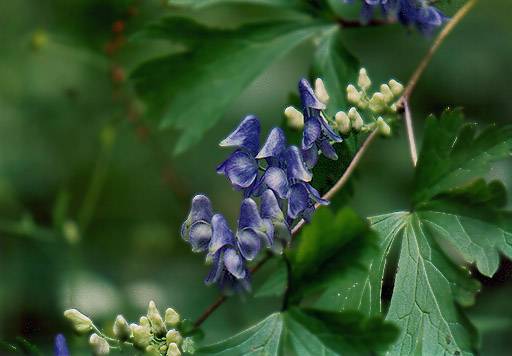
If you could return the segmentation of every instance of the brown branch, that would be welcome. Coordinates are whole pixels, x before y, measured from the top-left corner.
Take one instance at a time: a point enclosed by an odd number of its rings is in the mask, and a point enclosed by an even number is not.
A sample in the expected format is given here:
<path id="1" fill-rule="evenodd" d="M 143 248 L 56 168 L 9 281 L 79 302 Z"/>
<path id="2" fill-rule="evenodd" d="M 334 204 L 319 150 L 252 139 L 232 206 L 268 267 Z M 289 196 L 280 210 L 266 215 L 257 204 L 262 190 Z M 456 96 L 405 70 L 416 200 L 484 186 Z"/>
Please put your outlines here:
<path id="1" fill-rule="evenodd" d="M 418 159 L 417 149 L 414 134 L 413 123 L 409 105 L 408 100 L 404 100 L 402 104 L 404 109 L 403 114 L 406 126 L 409 145 L 411 157 L 412 162 L 414 167 L 416 167 Z"/>

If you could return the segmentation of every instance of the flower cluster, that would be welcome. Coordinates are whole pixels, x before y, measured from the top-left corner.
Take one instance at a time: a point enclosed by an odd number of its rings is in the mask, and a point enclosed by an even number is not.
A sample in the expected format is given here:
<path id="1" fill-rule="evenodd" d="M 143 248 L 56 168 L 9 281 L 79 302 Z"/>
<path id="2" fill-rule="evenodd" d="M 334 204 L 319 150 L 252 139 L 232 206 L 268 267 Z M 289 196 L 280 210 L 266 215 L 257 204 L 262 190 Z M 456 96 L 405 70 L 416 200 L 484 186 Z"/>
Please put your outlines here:
<path id="1" fill-rule="evenodd" d="M 367 22 L 374 16 L 375 8 L 379 7 L 386 18 L 397 19 L 405 26 L 414 26 L 423 33 L 429 34 L 439 27 L 445 22 L 447 18 L 439 9 L 432 5 L 430 0 L 362 0 L 363 5 L 362 14 L 363 21 Z M 343 0 L 346 2 L 353 2 L 353 0 Z"/>
<path id="2" fill-rule="evenodd" d="M 113 327 L 113 333 L 114 337 L 110 337 L 101 332 L 91 319 L 76 309 L 65 310 L 64 315 L 71 323 L 76 332 L 80 334 L 90 334 L 89 342 L 94 355 L 108 355 L 112 349 L 120 349 L 124 346 L 132 346 L 151 355 L 172 356 L 178 356 L 182 354 L 182 351 L 189 352 L 193 351 L 194 347 L 193 341 L 190 337 L 184 338 L 180 332 L 183 327 L 179 314 L 173 308 L 167 308 L 163 318 L 153 301 L 150 301 L 148 308 L 147 315 L 140 317 L 139 324 L 134 323 L 130 324 L 127 321 L 122 315 L 118 315 L 115 320 Z M 65 344 L 65 340 L 62 336 L 58 336 L 56 340 L 55 348 L 57 356 L 67 356 L 67 348 Z"/>
<path id="3" fill-rule="evenodd" d="M 205 195 L 197 195 L 193 198 L 190 212 L 181 229 L 181 236 L 191 244 L 193 252 L 207 252 L 206 262 L 213 265 L 204 283 L 209 284 L 217 283 L 223 291 L 250 290 L 250 275 L 246 261 L 253 261 L 264 246 L 279 254 L 291 240 L 291 226 L 300 219 L 308 221 L 316 206 L 329 204 L 310 183 L 312 179 L 312 171 L 320 153 L 333 160 L 337 159 L 337 154 L 331 144 L 342 141 L 342 137 L 332 128 L 337 126 L 334 119 L 329 119 L 324 113 L 329 96 L 321 79 L 316 79 L 314 90 L 307 80 L 303 79 L 298 83 L 302 105 L 302 112 L 292 107 L 286 109 L 285 114 L 295 120 L 297 127 L 304 127 L 302 141 L 300 147 L 287 144 L 284 132 L 281 128 L 272 128 L 264 143 L 260 146 L 260 123 L 257 117 L 251 115 L 244 118 L 237 128 L 221 142 L 219 146 L 235 149 L 228 158 L 217 167 L 217 172 L 225 176 L 230 182 L 234 189 L 243 193 L 244 199 L 241 204 L 237 230 L 234 234 L 223 215 L 213 212 L 210 200 Z M 259 209 L 255 199 L 259 200 Z"/>

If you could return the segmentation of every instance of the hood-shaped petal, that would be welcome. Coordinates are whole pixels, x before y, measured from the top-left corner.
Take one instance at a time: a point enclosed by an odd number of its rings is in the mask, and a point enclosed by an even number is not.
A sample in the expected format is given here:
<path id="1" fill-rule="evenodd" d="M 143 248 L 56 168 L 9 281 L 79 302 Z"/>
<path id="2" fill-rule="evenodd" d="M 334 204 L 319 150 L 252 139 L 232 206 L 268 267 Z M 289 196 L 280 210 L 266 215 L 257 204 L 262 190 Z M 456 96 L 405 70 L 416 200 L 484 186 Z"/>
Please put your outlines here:
<path id="1" fill-rule="evenodd" d="M 335 150 L 326 138 L 322 140 L 320 140 L 319 145 L 320 150 L 322 151 L 323 155 L 332 160 L 337 160 L 338 158 L 337 154 Z"/>
<path id="2" fill-rule="evenodd" d="M 250 198 L 245 198 L 241 204 L 238 225 L 239 231 L 246 228 L 250 228 L 261 229 L 263 226 L 263 222 L 259 214 L 258 210 L 257 205 L 254 200 Z"/>
<path id="3" fill-rule="evenodd" d="M 54 349 L 54 355 L 57 356 L 69 356 L 69 351 L 68 349 L 66 340 L 63 334 L 57 334 L 55 338 Z"/>
<path id="4" fill-rule="evenodd" d="M 261 217 L 265 219 L 270 219 L 273 221 L 284 221 L 284 215 L 282 211 L 278 201 L 273 191 L 269 189 L 262 194 L 261 199 L 260 209 L 261 213 Z"/>
<path id="5" fill-rule="evenodd" d="M 243 259 L 240 255 L 235 249 L 231 248 L 227 248 L 223 256 L 224 263 L 225 267 L 232 275 L 238 279 L 243 279 L 246 275 L 246 269 L 245 264 Z"/>
<path id="6" fill-rule="evenodd" d="M 323 110 L 326 108 L 325 104 L 320 101 L 315 95 L 313 90 L 310 84 L 307 80 L 303 78 L 299 82 L 298 86 L 303 109 L 310 108 L 319 110 Z"/>
<path id="7" fill-rule="evenodd" d="M 250 151 L 255 156 L 259 149 L 259 137 L 261 129 L 259 119 L 253 115 L 249 115 L 244 118 L 239 125 L 230 135 L 220 142 L 220 147 L 238 147 L 246 149 Z"/>
<path id="8" fill-rule="evenodd" d="M 224 269 L 223 250 L 219 250 L 214 254 L 210 255 L 211 260 L 211 264 L 212 266 L 209 272 L 204 281 L 206 285 L 210 285 L 215 283 L 218 282 L 222 275 L 222 273 Z"/>
<path id="9" fill-rule="evenodd" d="M 217 252 L 221 248 L 225 246 L 235 246 L 235 241 L 233 233 L 229 227 L 226 220 L 223 215 L 219 214 L 215 214 L 212 218 L 212 237 L 209 246 L 209 253 L 213 254 Z"/>
<path id="10" fill-rule="evenodd" d="M 210 224 L 203 221 L 198 221 L 191 225 L 189 241 L 192 247 L 192 252 L 202 252 L 207 250 L 209 244 L 212 237 L 212 228 Z"/>
<path id="11" fill-rule="evenodd" d="M 287 173 L 288 179 L 295 179 L 307 182 L 311 181 L 312 177 L 312 173 L 309 171 L 304 162 L 300 150 L 295 146 L 290 146 L 287 151 L 286 164 L 287 162 Z"/>
<path id="12" fill-rule="evenodd" d="M 274 191 L 281 199 L 285 199 L 287 196 L 289 187 L 286 172 L 280 168 L 274 167 L 269 167 L 266 171 L 263 178 L 263 182 L 266 186 Z"/>
<path id="13" fill-rule="evenodd" d="M 300 182 L 293 185 L 290 190 L 290 196 L 288 202 L 288 216 L 293 219 L 299 217 L 304 210 L 308 207 L 310 202 L 309 199 L 309 194 L 306 188 L 304 183 Z"/>
<path id="14" fill-rule="evenodd" d="M 223 171 L 222 173 L 226 175 L 232 184 L 238 187 L 245 188 L 249 187 L 255 180 L 258 174 L 258 167 L 257 162 L 251 154 L 240 150 L 233 152 L 230 156 L 224 163 L 218 167 L 222 167 Z"/>
<path id="15" fill-rule="evenodd" d="M 318 118 L 312 117 L 305 122 L 302 141 L 302 149 L 308 149 L 312 147 L 312 146 L 319 138 L 321 136 L 322 130 L 321 124 Z"/>
<path id="16" fill-rule="evenodd" d="M 240 252 L 245 259 L 250 261 L 254 259 L 260 251 L 261 247 L 261 241 L 258 235 L 253 229 L 247 228 L 248 229 L 239 230 L 237 233 L 237 245 Z"/>
<path id="17" fill-rule="evenodd" d="M 191 209 L 187 218 L 184 222 L 181 227 L 181 235 L 184 240 L 188 242 L 190 235 L 190 228 L 193 223 L 197 221 L 203 221 L 207 223 L 210 223 L 213 215 L 212 206 L 210 201 L 208 197 L 200 194 L 195 196 L 192 200 Z"/>
<path id="18" fill-rule="evenodd" d="M 305 164 L 308 169 L 312 169 L 316 164 L 318 160 L 318 148 L 316 144 L 316 142 L 312 147 L 306 150 L 301 150 L 302 157 Z"/>
<path id="19" fill-rule="evenodd" d="M 277 157 L 283 153 L 286 148 L 286 140 L 284 132 L 281 128 L 276 128 L 272 129 L 267 138 L 263 146 L 256 157 L 257 159 L 261 159 L 271 157 Z"/>

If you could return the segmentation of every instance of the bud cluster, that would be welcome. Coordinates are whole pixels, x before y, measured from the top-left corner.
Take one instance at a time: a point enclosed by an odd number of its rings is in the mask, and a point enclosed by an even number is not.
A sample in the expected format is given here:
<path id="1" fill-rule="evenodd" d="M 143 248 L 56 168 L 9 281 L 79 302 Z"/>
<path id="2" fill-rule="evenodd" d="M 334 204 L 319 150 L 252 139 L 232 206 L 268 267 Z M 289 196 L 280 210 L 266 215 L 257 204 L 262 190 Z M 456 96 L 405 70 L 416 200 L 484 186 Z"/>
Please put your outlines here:
<path id="1" fill-rule="evenodd" d="M 165 314 L 162 316 L 153 301 L 150 301 L 146 315 L 140 317 L 139 323 L 129 323 L 122 315 L 118 315 L 115 320 L 113 326 L 113 337 L 107 336 L 96 327 L 91 319 L 76 309 L 65 310 L 64 315 L 71 323 L 76 332 L 80 334 L 87 334 L 92 333 L 89 337 L 89 343 L 94 355 L 108 355 L 112 349 L 117 349 L 125 345 L 132 346 L 151 355 L 178 356 L 185 352 L 191 352 L 194 348 L 194 341 L 189 337 L 184 338 L 180 330 L 182 330 L 182 321 L 179 315 L 174 309 L 170 308 L 166 309 Z"/>

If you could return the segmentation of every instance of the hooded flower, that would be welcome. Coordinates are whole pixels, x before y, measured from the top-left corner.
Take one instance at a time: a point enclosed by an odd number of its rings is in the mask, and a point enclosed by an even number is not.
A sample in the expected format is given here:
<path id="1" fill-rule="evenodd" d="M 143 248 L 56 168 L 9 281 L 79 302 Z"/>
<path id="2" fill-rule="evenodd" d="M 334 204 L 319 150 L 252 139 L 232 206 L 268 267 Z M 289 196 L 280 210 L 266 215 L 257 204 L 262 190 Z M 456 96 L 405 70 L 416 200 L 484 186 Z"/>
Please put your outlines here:
<path id="1" fill-rule="evenodd" d="M 260 212 L 262 218 L 270 220 L 274 228 L 274 236 L 272 250 L 276 253 L 280 254 L 284 248 L 290 243 L 291 239 L 290 227 L 280 206 L 275 194 L 271 189 L 267 189 L 261 196 Z"/>
<path id="2" fill-rule="evenodd" d="M 258 208 L 254 200 L 247 198 L 241 203 L 240 214 L 238 224 L 238 228 L 236 236 L 237 246 L 243 257 L 247 260 L 253 260 L 260 251 L 262 241 L 269 249 L 273 244 L 274 228 L 270 219 L 262 219 L 258 211 Z"/>
<path id="3" fill-rule="evenodd" d="M 201 252 L 206 251 L 212 237 L 212 231 L 211 222 L 213 214 L 210 199 L 204 195 L 196 195 L 193 199 L 191 209 L 188 217 L 182 225 L 181 230 L 181 235 L 183 239 L 191 244 L 193 252 Z"/>
<path id="4" fill-rule="evenodd" d="M 69 351 L 68 349 L 66 340 L 63 334 L 57 334 L 55 338 L 54 347 L 54 355 L 57 356 L 69 356 Z"/>

